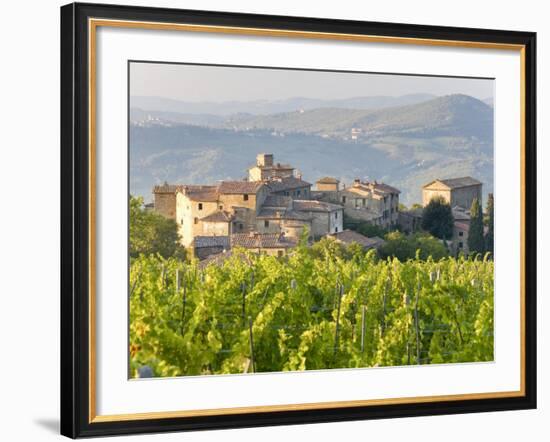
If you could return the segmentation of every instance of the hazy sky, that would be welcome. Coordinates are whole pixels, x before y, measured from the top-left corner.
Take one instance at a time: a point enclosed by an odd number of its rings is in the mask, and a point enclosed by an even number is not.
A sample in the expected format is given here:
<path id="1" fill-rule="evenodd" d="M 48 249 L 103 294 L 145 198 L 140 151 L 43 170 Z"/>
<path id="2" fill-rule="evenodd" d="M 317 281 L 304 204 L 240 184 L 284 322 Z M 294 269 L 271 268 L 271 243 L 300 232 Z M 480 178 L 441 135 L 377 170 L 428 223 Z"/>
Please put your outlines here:
<path id="1" fill-rule="evenodd" d="M 134 63 L 130 64 L 130 95 L 135 96 L 155 96 L 195 102 L 206 101 L 220 102 L 224 101 L 277 100 L 296 97 L 331 99 L 378 95 L 398 96 L 407 94 L 426 93 L 437 95 L 460 93 L 484 99 L 493 97 L 493 80 L 483 79 L 430 77 L 378 74 L 307 71 L 294 71 L 288 70 L 170 64 Z"/>

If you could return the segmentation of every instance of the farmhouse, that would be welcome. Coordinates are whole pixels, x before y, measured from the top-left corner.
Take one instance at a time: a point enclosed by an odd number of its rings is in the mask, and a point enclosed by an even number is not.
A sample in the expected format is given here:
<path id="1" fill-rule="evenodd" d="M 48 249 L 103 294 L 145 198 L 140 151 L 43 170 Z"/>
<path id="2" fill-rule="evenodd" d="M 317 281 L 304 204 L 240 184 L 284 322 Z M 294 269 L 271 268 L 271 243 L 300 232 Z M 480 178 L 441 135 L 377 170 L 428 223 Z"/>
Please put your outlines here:
<path id="1" fill-rule="evenodd" d="M 312 197 L 319 200 L 342 205 L 346 216 L 355 220 L 366 222 L 386 228 L 394 225 L 398 223 L 399 190 L 386 184 L 375 181 L 362 181 L 356 178 L 351 186 L 340 189 L 339 181 L 330 177 L 325 177 L 317 181 L 316 186 L 316 191 L 312 192 Z"/>
<path id="2" fill-rule="evenodd" d="M 482 183 L 471 177 L 459 177 L 461 178 L 441 179 L 437 179 L 423 186 L 422 190 L 423 196 L 423 205 L 426 206 L 434 197 L 442 197 L 452 207 L 458 206 L 469 210 L 473 201 L 476 197 L 480 204 L 482 203 Z"/>

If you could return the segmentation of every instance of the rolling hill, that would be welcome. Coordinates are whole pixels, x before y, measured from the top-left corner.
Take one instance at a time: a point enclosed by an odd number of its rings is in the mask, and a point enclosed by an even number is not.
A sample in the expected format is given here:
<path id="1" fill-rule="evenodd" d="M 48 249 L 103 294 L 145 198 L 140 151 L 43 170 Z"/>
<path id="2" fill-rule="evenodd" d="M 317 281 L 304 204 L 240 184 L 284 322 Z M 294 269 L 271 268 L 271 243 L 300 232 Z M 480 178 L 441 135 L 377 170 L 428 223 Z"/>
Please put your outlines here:
<path id="1" fill-rule="evenodd" d="M 138 116 L 130 127 L 131 192 L 150 198 L 152 185 L 165 181 L 184 183 L 209 183 L 217 180 L 243 178 L 258 152 L 271 152 L 282 162 L 289 162 L 301 170 L 305 179 L 313 183 L 322 176 L 329 175 L 335 176 L 348 183 L 357 177 L 382 180 L 402 189 L 401 200 L 406 204 L 420 202 L 421 185 L 436 178 L 470 175 L 484 181 L 484 194 L 492 191 L 493 173 L 493 109 L 481 101 L 465 95 L 449 95 L 410 105 L 373 110 L 341 108 L 323 108 L 266 115 L 233 115 L 225 117 L 197 114 L 170 113 L 163 118 L 143 119 L 143 113 Z"/>

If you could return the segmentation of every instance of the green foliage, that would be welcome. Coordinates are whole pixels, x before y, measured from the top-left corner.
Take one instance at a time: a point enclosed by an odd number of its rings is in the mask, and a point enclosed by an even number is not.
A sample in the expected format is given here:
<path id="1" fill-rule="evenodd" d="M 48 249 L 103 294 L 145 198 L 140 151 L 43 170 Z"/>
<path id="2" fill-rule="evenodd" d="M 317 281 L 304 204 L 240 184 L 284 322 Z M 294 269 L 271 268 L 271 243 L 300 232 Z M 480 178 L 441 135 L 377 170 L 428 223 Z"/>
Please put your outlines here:
<path id="1" fill-rule="evenodd" d="M 165 259 L 158 255 L 142 256 L 132 261 L 130 272 L 130 365 L 134 377 L 139 368 L 146 365 L 152 368 L 155 376 L 197 375 L 251 372 L 253 368 L 258 372 L 384 366 L 493 360 L 493 262 L 489 260 L 454 258 L 400 261 L 396 259 L 379 260 L 374 251 L 365 252 L 337 246 L 334 241 L 320 241 L 312 250 L 302 244 L 284 258 L 255 254 L 240 250 L 220 266 L 212 264 L 200 269 L 197 261 L 183 262 L 173 258 Z M 249 324 L 252 324 L 253 348 L 251 353 Z"/>
<path id="2" fill-rule="evenodd" d="M 374 237 L 378 237 L 382 238 L 389 231 L 381 226 L 377 226 L 370 223 L 353 219 L 344 214 L 344 221 L 343 225 L 344 229 L 353 230 L 361 234 L 370 238 Z"/>
<path id="3" fill-rule="evenodd" d="M 492 193 L 489 193 L 488 198 L 486 211 L 487 213 L 487 232 L 485 236 L 485 251 L 491 253 L 491 256 L 494 252 L 494 198 Z"/>
<path id="4" fill-rule="evenodd" d="M 477 198 L 474 198 L 470 210 L 470 225 L 468 235 L 468 245 L 470 254 L 474 254 L 478 253 L 483 254 L 485 251 L 485 241 L 483 231 L 483 216 L 480 204 Z"/>
<path id="5" fill-rule="evenodd" d="M 438 260 L 449 255 L 448 251 L 444 244 L 439 240 L 428 234 L 424 233 L 417 233 L 410 235 L 406 235 L 400 232 L 392 232 L 387 234 L 385 238 L 386 242 L 380 249 L 379 253 L 382 258 L 396 258 L 400 261 L 404 261 L 411 259 L 419 258 L 425 260 L 430 257 L 433 259 Z"/>
<path id="6" fill-rule="evenodd" d="M 130 196 L 130 236 L 129 240 L 130 244 L 130 256 L 133 258 L 143 254 L 152 254 L 159 253 L 163 258 L 174 257 L 181 259 L 185 259 L 185 250 L 180 244 L 179 240 L 178 227 L 175 220 L 168 219 L 157 213 L 143 209 L 143 198 L 137 198 Z"/>
<path id="7" fill-rule="evenodd" d="M 442 197 L 437 197 L 432 199 L 424 209 L 421 223 L 422 229 L 430 233 L 434 236 L 441 239 L 449 239 L 452 237 L 454 220 L 451 207 Z"/>

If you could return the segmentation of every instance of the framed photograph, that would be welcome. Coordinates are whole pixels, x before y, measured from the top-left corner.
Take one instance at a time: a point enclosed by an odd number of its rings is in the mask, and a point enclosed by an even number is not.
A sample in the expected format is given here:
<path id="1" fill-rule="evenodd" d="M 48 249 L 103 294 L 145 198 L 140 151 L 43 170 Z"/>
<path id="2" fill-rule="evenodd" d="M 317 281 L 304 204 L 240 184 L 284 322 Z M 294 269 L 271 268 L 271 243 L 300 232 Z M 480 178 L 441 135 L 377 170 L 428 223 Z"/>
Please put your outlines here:
<path id="1" fill-rule="evenodd" d="M 536 408 L 536 245 L 535 33 L 89 4 L 72 4 L 61 7 L 61 433 L 70 437 L 229 428 Z"/>

